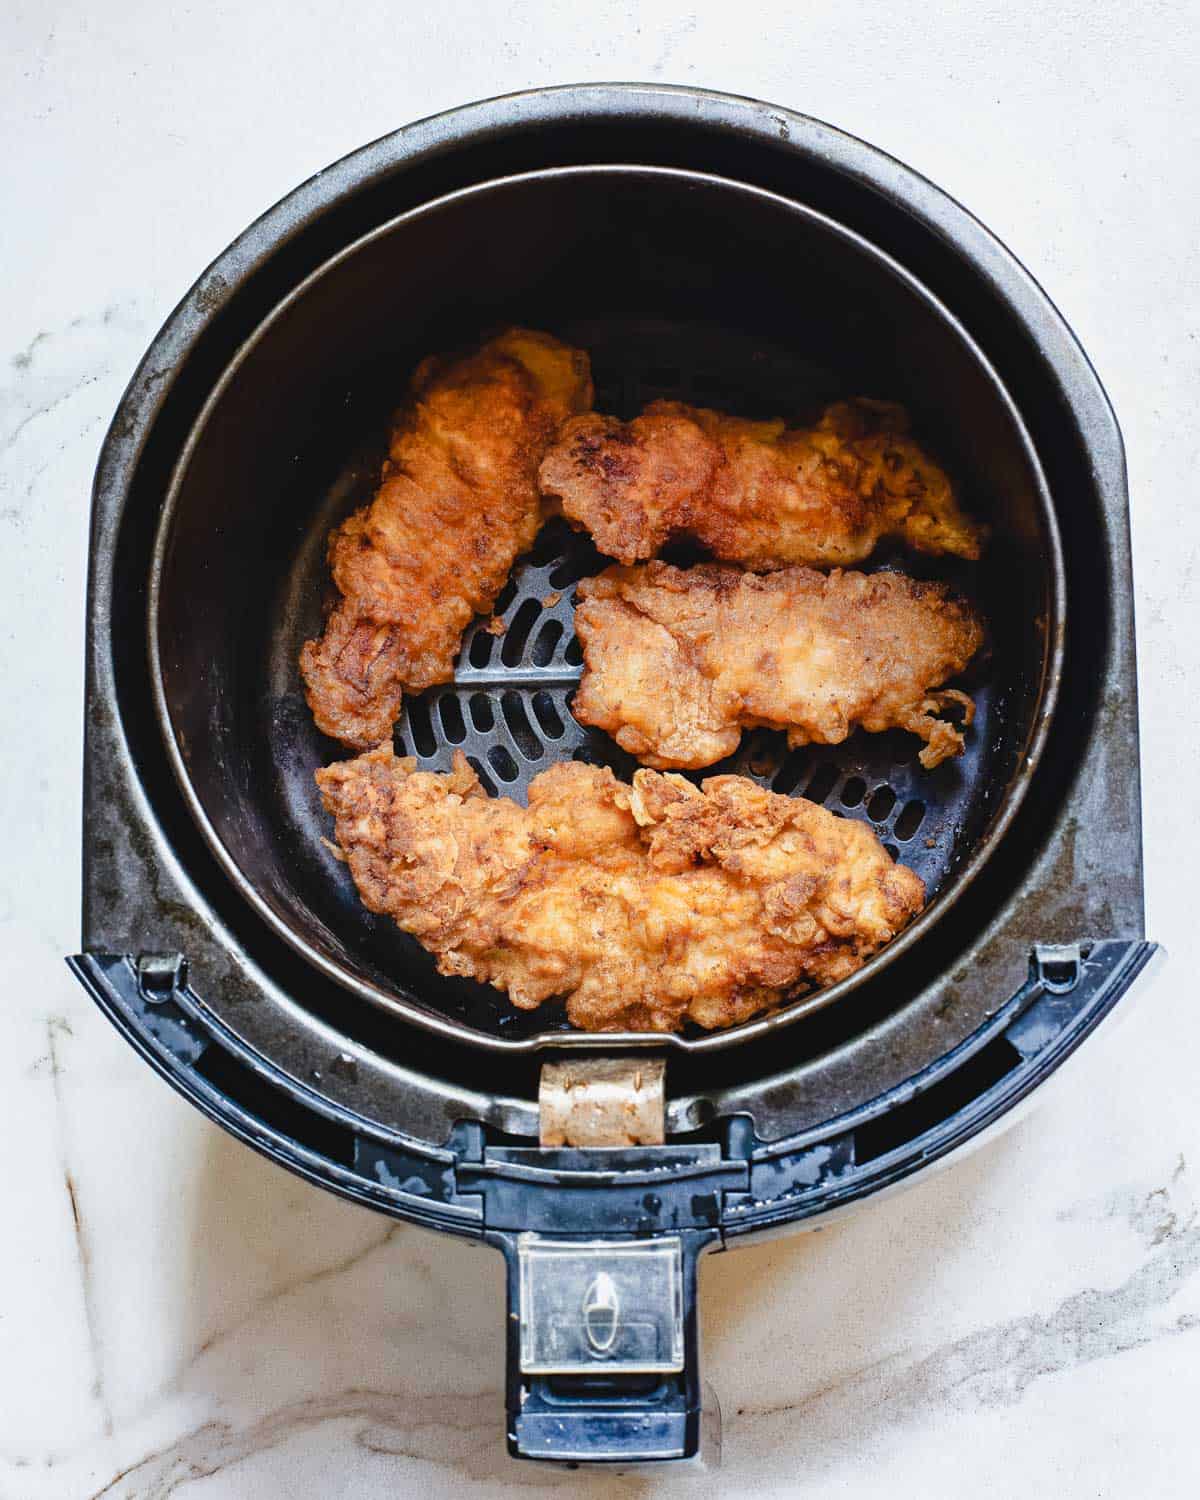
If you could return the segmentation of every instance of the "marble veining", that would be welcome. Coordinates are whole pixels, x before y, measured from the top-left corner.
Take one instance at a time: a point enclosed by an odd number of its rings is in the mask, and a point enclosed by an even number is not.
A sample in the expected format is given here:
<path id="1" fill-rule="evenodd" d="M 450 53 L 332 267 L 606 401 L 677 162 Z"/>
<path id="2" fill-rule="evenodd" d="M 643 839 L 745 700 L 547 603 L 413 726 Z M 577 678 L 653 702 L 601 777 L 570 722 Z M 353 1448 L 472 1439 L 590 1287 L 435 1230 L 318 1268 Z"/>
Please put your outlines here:
<path id="1" fill-rule="evenodd" d="M 1108 1217 L 1125 1216 L 1151 1252 L 1126 1278 L 1113 1287 L 1088 1287 L 1066 1298 L 1046 1314 L 1033 1314 L 977 1330 L 912 1362 L 900 1358 L 878 1361 L 829 1386 L 806 1394 L 795 1404 L 739 1407 L 738 1417 L 769 1418 L 787 1412 L 805 1411 L 836 1393 L 841 1398 L 853 1390 L 865 1410 L 886 1411 L 887 1423 L 914 1417 L 931 1404 L 957 1408 L 1018 1404 L 1034 1381 L 1079 1364 L 1112 1357 L 1159 1339 L 1190 1333 L 1200 1327 L 1200 1312 L 1162 1312 L 1200 1268 L 1200 1228 L 1192 1195 L 1181 1181 L 1185 1167 L 1182 1156 L 1169 1184 L 1140 1194 L 1131 1190 L 1113 1197 Z"/>
<path id="2" fill-rule="evenodd" d="M 102 1359 L 96 1325 L 95 1292 L 91 1272 L 92 1253 L 89 1233 L 84 1221 L 79 1195 L 71 1168 L 69 1150 L 62 1118 L 62 1088 L 63 1068 L 60 1059 L 60 1037 L 73 1035 L 70 1023 L 62 1016 L 50 1016 L 46 1026 L 49 1068 L 54 1094 L 55 1108 L 61 1135 L 61 1168 L 63 1185 L 69 1202 L 78 1264 L 78 1271 L 85 1312 L 89 1350 L 94 1367 L 92 1391 L 103 1413 L 103 1431 L 106 1436 L 112 1436 L 113 1421 L 104 1393 Z"/>

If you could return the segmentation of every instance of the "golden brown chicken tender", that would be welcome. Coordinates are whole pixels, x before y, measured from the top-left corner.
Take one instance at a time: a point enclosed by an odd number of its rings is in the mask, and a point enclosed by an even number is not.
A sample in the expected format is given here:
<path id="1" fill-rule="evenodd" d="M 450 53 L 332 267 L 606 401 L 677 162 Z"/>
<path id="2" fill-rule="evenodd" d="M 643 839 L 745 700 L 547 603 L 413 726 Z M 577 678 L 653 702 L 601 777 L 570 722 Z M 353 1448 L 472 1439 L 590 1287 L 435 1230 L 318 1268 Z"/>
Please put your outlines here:
<path id="1" fill-rule="evenodd" d="M 858 726 L 873 733 L 901 727 L 926 741 L 919 759 L 928 769 L 963 751 L 963 733 L 938 715 L 948 701 L 960 703 L 970 724 L 974 701 L 961 691 L 935 689 L 963 670 L 983 642 L 983 628 L 975 611 L 940 583 L 918 582 L 896 571 L 819 573 L 799 566 L 761 576 L 714 564 L 682 569 L 655 562 L 630 568 L 614 567 L 578 585 L 575 621 L 587 668 L 572 706 L 576 719 L 609 732 L 624 749 L 657 768 L 701 768 L 735 751 L 745 726 L 786 729 L 790 746 L 841 743 Z"/>
<path id="2" fill-rule="evenodd" d="M 846 565 L 864 560 L 883 537 L 898 537 L 919 551 L 979 558 L 985 530 L 961 511 L 948 475 L 907 435 L 908 419 L 902 406 L 860 399 L 829 406 L 814 427 L 788 428 L 784 421 L 751 421 L 671 401 L 656 401 L 630 423 L 593 413 L 569 421 L 541 465 L 538 479 L 545 495 L 556 498 L 568 520 L 591 534 L 599 550 L 627 564 L 653 557 L 670 541 L 684 536 L 704 544 L 717 558 L 762 571 L 793 564 Z"/>
<path id="3" fill-rule="evenodd" d="M 358 749 L 373 745 L 389 734 L 405 691 L 416 692 L 450 678 L 464 628 L 474 615 L 490 609 L 518 555 L 531 545 L 543 515 L 535 481 L 538 464 L 563 420 L 590 407 L 592 392 L 587 355 L 543 333 L 513 328 L 463 359 L 426 359 L 412 378 L 412 402 L 397 421 L 379 490 L 371 504 L 352 515 L 329 538 L 329 563 L 341 597 L 320 640 L 306 642 L 300 660 L 309 704 L 320 730 Z"/>
<path id="4" fill-rule="evenodd" d="M 488 798 L 460 751 L 449 775 L 423 773 L 386 746 L 316 773 L 326 806 L 336 821 L 336 840 L 368 909 L 389 915 L 435 955 L 441 973 L 476 978 L 505 991 L 516 1006 L 531 1010 L 552 997 L 566 997 L 568 1019 L 585 1030 L 674 1031 L 690 1021 L 711 1029 L 737 1024 L 802 990 L 847 978 L 922 909 L 925 889 L 917 874 L 894 864 L 866 824 L 836 817 L 811 803 L 770 793 L 741 776 L 712 777 L 699 789 L 680 777 L 639 770 L 631 787 L 604 770 L 572 762 L 556 764 L 532 781 L 527 809 L 506 798 Z"/>

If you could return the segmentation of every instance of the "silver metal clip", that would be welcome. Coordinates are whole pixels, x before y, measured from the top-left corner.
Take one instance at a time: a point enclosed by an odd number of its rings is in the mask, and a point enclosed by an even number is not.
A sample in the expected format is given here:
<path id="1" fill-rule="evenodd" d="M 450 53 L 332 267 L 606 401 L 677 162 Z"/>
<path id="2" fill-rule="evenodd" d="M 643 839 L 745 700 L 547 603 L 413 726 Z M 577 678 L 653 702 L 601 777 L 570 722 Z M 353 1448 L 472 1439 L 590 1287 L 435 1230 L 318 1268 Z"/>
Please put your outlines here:
<path id="1" fill-rule="evenodd" d="M 665 1065 L 662 1059 L 605 1059 L 601 1058 L 548 1063 L 542 1067 L 539 1092 L 539 1134 L 541 1146 L 608 1147 L 663 1144 L 665 1137 Z"/>

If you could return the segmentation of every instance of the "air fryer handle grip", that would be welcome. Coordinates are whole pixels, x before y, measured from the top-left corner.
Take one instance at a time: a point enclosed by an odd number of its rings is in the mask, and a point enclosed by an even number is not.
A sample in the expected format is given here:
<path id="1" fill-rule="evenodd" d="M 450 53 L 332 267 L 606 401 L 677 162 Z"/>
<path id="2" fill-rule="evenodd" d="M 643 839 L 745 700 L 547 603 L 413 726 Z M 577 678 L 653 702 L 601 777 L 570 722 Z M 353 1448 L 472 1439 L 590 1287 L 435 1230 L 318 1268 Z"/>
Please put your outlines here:
<path id="1" fill-rule="evenodd" d="M 643 1239 L 513 1235 L 504 1244 L 508 1266 L 508 1446 L 513 1456 L 544 1461 L 630 1464 L 694 1458 L 701 1448 L 701 1398 L 697 1306 L 697 1259 L 714 1235 L 686 1232 Z"/>

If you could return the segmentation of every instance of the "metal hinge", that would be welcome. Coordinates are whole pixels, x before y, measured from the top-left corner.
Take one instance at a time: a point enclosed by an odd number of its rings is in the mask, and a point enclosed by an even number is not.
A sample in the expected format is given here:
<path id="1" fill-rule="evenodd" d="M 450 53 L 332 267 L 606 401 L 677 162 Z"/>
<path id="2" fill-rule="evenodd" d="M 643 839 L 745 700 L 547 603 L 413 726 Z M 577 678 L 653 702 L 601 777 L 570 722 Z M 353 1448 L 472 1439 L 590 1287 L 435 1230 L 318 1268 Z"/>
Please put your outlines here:
<path id="1" fill-rule="evenodd" d="M 645 1059 L 598 1059 L 547 1063 L 542 1068 L 539 1091 L 539 1137 L 542 1147 L 617 1147 L 665 1143 L 665 1065 L 662 1059 Z"/>

